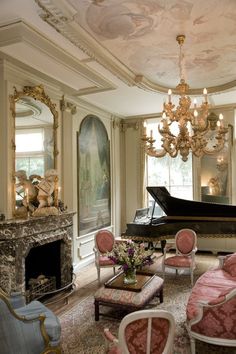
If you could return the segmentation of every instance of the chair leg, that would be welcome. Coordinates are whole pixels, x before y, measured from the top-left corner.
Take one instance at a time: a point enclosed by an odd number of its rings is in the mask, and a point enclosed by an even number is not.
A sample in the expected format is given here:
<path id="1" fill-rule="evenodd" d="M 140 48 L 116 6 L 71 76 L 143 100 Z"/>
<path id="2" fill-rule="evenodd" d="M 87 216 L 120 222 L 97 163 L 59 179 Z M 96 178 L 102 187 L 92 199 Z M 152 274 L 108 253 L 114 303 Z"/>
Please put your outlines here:
<path id="1" fill-rule="evenodd" d="M 165 279 L 165 264 L 163 260 L 162 261 L 162 278 Z"/>
<path id="2" fill-rule="evenodd" d="M 97 300 L 96 299 L 94 303 L 95 307 L 95 321 L 99 321 L 99 313 L 100 315 L 99 310 L 99 301 Z"/>
<path id="3" fill-rule="evenodd" d="M 100 285 L 100 269 L 98 266 L 97 269 L 98 282 Z"/>
<path id="4" fill-rule="evenodd" d="M 159 297 L 160 303 L 163 303 L 163 287 L 162 287 L 159 292 Z"/>
<path id="5" fill-rule="evenodd" d="M 193 287 L 193 270 L 191 268 L 191 284 Z"/>
<path id="6" fill-rule="evenodd" d="M 115 269 L 115 267 L 113 267 L 113 271 L 114 275 L 116 274 Z"/>
<path id="7" fill-rule="evenodd" d="M 165 278 L 165 266 L 163 263 L 162 268 L 162 276 L 164 280 Z"/>
<path id="8" fill-rule="evenodd" d="M 43 354 L 50 354 L 54 353 L 57 354 L 61 354 L 62 352 L 60 347 L 49 347 L 45 349 L 42 353 Z"/>
<path id="9" fill-rule="evenodd" d="M 191 350 L 191 354 L 195 354 L 195 339 L 192 337 L 190 337 L 190 344 Z"/>

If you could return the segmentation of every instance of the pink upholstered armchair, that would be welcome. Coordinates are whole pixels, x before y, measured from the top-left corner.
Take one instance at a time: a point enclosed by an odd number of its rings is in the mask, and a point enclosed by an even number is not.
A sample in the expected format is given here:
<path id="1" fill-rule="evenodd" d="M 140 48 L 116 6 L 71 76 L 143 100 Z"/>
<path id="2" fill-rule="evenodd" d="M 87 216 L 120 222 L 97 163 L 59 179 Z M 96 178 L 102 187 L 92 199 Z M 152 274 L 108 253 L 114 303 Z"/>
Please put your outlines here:
<path id="1" fill-rule="evenodd" d="M 96 265 L 99 284 L 100 284 L 100 269 L 103 268 L 107 268 L 112 267 L 113 269 L 114 275 L 115 273 L 115 267 L 119 267 L 119 265 L 114 263 L 111 259 L 109 259 L 106 255 L 107 252 L 111 252 L 115 243 L 115 239 L 113 233 L 108 230 L 103 229 L 98 231 L 95 236 L 95 246 L 93 250 L 94 250 L 95 254 L 95 265 Z"/>
<path id="2" fill-rule="evenodd" d="M 173 245 L 167 244 L 164 250 L 163 262 L 162 263 L 163 279 L 165 275 L 165 269 L 168 267 L 176 270 L 176 275 L 178 272 L 178 270 L 184 270 L 188 269 L 190 271 L 191 279 L 191 285 L 193 285 L 193 273 L 196 266 L 195 261 L 195 254 L 197 250 L 196 244 L 197 242 L 197 238 L 196 234 L 193 230 L 189 229 L 182 229 L 178 231 L 175 237 L 175 244 Z M 174 245 L 176 252 L 174 256 L 167 257 L 167 253 Z"/>
<path id="3" fill-rule="evenodd" d="M 169 354 L 173 353 L 173 347 L 175 332 L 175 321 L 173 315 L 167 311 L 161 310 L 142 310 L 133 312 L 125 316 L 120 323 L 118 335 L 118 339 L 110 333 L 109 329 L 105 329 L 104 332 L 106 339 L 113 344 L 108 350 L 108 354 Z"/>

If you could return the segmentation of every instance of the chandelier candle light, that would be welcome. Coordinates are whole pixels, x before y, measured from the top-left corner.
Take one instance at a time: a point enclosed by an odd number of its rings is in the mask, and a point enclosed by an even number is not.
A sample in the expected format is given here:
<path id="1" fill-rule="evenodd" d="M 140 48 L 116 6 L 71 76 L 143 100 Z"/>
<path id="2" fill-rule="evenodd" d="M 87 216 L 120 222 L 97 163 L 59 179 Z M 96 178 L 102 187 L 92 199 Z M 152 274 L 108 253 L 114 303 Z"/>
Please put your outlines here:
<path id="1" fill-rule="evenodd" d="M 179 100 L 179 104 L 174 111 L 175 106 L 172 102 L 172 90 L 168 89 L 168 101 L 164 103 L 161 123 L 158 125 L 158 130 L 161 135 L 162 150 L 155 148 L 154 144 L 156 140 L 154 139 L 152 129 L 150 132 L 150 136 L 147 135 L 145 121 L 144 124 L 144 129 L 142 139 L 145 143 L 145 151 L 149 156 L 158 157 L 164 157 L 167 153 L 172 157 L 176 157 L 179 153 L 181 156 L 183 161 L 187 161 L 189 153 L 192 152 L 195 156 L 200 157 L 204 154 L 213 154 L 220 151 L 224 147 L 228 130 L 228 128 L 224 127 L 223 116 L 221 113 L 217 122 L 208 119 L 208 115 L 209 105 L 206 87 L 203 91 L 204 99 L 200 107 L 197 107 L 197 102 L 195 98 L 191 108 L 191 100 L 187 93 L 189 89 L 189 85 L 185 82 L 183 64 L 184 56 L 182 52 L 182 47 L 185 39 L 185 35 L 178 35 L 176 39 L 180 47 L 179 65 L 180 69 L 180 83 L 176 86 L 177 91 L 180 96 Z M 210 130 L 215 132 L 215 143 L 210 146 L 206 135 Z M 173 129 L 173 125 L 178 126 L 178 134 L 176 134 L 176 129 Z"/>

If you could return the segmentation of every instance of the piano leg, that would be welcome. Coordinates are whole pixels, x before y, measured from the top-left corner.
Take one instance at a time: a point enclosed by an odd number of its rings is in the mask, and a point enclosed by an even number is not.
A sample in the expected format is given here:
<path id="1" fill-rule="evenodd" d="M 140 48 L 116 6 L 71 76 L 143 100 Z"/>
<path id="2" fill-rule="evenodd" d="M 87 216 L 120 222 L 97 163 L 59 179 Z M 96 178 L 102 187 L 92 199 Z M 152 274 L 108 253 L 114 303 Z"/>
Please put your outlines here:
<path id="1" fill-rule="evenodd" d="M 153 242 L 148 242 L 148 244 L 147 248 L 151 250 L 155 249 L 154 248 Z"/>
<path id="2" fill-rule="evenodd" d="M 161 250 L 164 255 L 164 249 L 166 244 L 166 240 L 161 240 Z"/>

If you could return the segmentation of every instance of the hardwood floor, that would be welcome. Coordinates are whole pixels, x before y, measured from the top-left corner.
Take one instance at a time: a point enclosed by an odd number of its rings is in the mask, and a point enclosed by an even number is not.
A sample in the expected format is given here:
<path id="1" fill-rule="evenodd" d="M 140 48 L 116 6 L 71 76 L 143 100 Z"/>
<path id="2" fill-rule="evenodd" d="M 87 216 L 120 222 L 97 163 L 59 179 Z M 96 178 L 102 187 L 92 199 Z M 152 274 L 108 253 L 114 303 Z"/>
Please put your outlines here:
<path id="1" fill-rule="evenodd" d="M 49 303 L 45 303 L 56 315 L 60 315 L 67 311 L 76 304 L 82 301 L 97 290 L 99 287 L 96 268 L 94 263 L 93 263 L 81 269 L 77 272 L 75 281 L 76 287 L 75 291 L 69 296 L 67 305 L 63 299 L 54 303 L 55 298 L 51 298 Z M 196 256 L 197 270 L 200 274 L 201 273 L 211 267 L 215 267 L 218 263 L 217 256 L 210 253 L 204 252 L 198 252 Z M 101 283 L 103 283 L 109 279 L 113 276 L 113 268 L 102 268 L 101 271 Z M 151 266 L 158 270 L 159 274 L 161 267 L 162 255 L 160 252 L 156 252 L 156 259 L 155 264 Z"/>
<path id="2" fill-rule="evenodd" d="M 75 285 L 75 289 L 73 293 L 68 297 L 68 302 L 66 305 L 65 300 L 57 301 L 56 297 L 53 297 L 47 302 L 44 304 L 48 307 L 57 315 L 63 314 L 66 310 L 67 311 L 76 304 L 82 301 L 97 290 L 100 287 L 98 283 L 97 276 L 97 271 L 94 263 L 93 263 L 79 270 L 76 274 Z M 113 276 L 113 268 L 103 268 L 101 271 L 101 284 L 105 282 Z"/>

